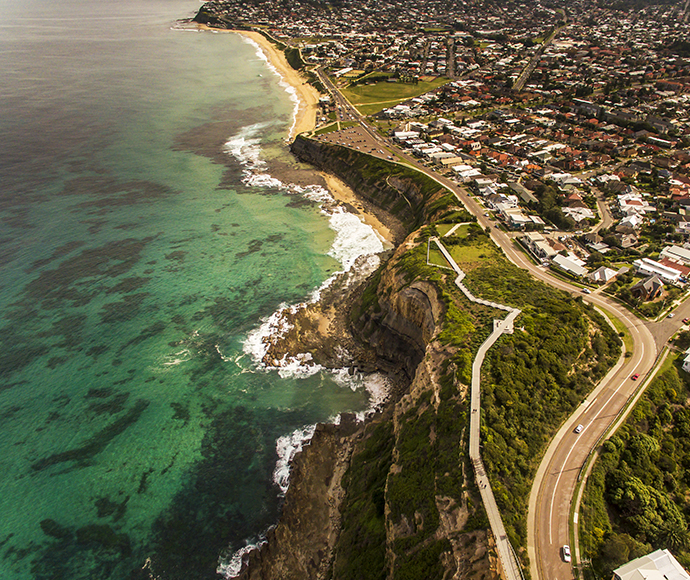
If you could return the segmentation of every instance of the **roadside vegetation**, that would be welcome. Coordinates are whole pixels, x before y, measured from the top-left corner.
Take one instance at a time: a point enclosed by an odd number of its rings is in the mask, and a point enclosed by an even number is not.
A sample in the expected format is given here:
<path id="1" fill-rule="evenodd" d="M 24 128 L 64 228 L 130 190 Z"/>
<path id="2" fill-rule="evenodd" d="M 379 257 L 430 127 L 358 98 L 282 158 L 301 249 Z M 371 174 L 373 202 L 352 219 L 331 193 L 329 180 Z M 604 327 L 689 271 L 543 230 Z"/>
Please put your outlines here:
<path id="1" fill-rule="evenodd" d="M 437 335 L 438 348 L 446 355 L 440 367 L 438 398 L 426 389 L 397 420 L 398 429 L 386 435 L 377 427 L 377 437 L 390 437 L 386 442 L 369 440 L 363 445 L 385 450 L 365 462 L 353 462 L 348 475 L 348 496 L 342 536 L 332 578 L 444 578 L 447 572 L 444 565 L 458 544 L 469 546 L 489 527 L 467 457 L 468 394 L 473 356 L 492 330 L 493 320 L 506 315 L 492 308 L 470 303 L 454 284 L 455 272 L 427 264 L 427 240 L 451 229 L 446 226 L 467 221 L 465 211 L 451 212 L 418 231 L 415 245 L 389 263 L 407 285 L 420 281 L 433 283 L 445 307 L 444 327 Z M 503 336 L 488 354 L 482 382 L 483 456 L 506 527 L 515 548 L 525 555 L 527 499 L 538 463 L 552 434 L 620 355 L 620 338 L 598 313 L 578 299 L 544 285 L 509 263 L 478 224 L 465 224 L 441 240 L 467 274 L 465 282 L 476 296 L 522 308 L 514 334 Z M 391 288 L 381 288 L 381 275 L 374 276 L 353 314 L 354 320 L 363 315 L 386 316 L 385 297 Z M 442 530 L 442 513 L 450 506 L 464 511 L 464 522 L 450 539 Z M 392 459 L 384 488 L 380 471 L 374 484 L 364 492 L 360 482 L 373 478 L 372 470 L 388 461 L 389 448 Z M 378 566 L 394 564 L 392 576 Z M 370 566 L 360 556 L 371 550 Z M 388 556 L 380 543 L 387 538 Z"/>
<path id="2" fill-rule="evenodd" d="M 526 522 L 528 497 L 539 462 L 553 434 L 620 356 L 621 342 L 617 333 L 600 314 L 577 298 L 536 281 L 526 272 L 517 268 L 500 255 L 489 255 L 467 274 L 465 284 L 476 296 L 520 308 L 522 313 L 515 322 L 515 333 L 501 338 L 488 354 L 483 368 L 482 387 L 482 455 L 508 535 L 516 548 L 526 546 Z"/>
<path id="3" fill-rule="evenodd" d="M 587 483 L 581 509 L 580 544 L 583 557 L 589 565 L 585 567 L 591 578 L 610 578 L 613 569 L 630 560 L 661 548 L 669 549 L 686 569 L 690 566 L 690 541 L 687 518 L 690 511 L 690 379 L 681 367 L 682 358 L 674 358 L 673 362 L 665 366 L 651 383 L 626 422 L 603 446 Z"/>

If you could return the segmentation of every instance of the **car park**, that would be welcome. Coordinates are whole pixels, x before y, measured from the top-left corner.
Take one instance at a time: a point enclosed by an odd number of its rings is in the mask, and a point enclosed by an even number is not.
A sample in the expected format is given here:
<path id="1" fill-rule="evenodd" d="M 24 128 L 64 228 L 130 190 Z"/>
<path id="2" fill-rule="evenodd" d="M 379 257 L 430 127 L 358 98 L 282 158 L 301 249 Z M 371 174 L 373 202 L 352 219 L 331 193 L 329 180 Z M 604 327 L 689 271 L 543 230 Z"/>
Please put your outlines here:
<path id="1" fill-rule="evenodd" d="M 569 545 L 564 545 L 562 548 L 562 557 L 564 562 L 570 562 L 571 560 L 571 556 L 570 549 Z"/>
<path id="2" fill-rule="evenodd" d="M 639 378 L 639 374 L 637 373 L 636 373 L 631 376 L 632 381 L 633 380 L 637 380 Z"/>
<path id="3" fill-rule="evenodd" d="M 585 427 L 581 424 L 578 424 L 574 431 L 576 433 L 581 433 L 584 428 Z"/>

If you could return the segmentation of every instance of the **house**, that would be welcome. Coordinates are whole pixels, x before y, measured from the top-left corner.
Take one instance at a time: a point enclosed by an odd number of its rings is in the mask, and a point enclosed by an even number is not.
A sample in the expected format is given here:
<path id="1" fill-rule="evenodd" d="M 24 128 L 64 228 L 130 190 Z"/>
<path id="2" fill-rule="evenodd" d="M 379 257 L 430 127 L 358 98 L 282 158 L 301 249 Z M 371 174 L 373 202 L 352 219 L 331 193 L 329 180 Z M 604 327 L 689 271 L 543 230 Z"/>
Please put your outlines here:
<path id="1" fill-rule="evenodd" d="M 682 567 L 671 553 L 665 549 L 659 549 L 649 554 L 633 560 L 614 570 L 613 580 L 690 580 L 690 575 Z"/>
<path id="2" fill-rule="evenodd" d="M 652 275 L 634 285 L 631 289 L 631 294 L 636 298 L 641 299 L 644 301 L 653 300 L 659 297 L 663 292 L 664 285 L 657 275 Z"/>
<path id="3" fill-rule="evenodd" d="M 617 275 L 616 271 L 610 268 L 602 266 L 594 271 L 590 273 L 587 277 L 591 282 L 598 284 L 606 284 Z"/>
<path id="4" fill-rule="evenodd" d="M 629 215 L 620 221 L 616 228 L 616 232 L 628 234 L 633 234 L 639 229 L 642 224 L 642 218 L 637 215 Z"/>
<path id="5" fill-rule="evenodd" d="M 660 254 L 660 258 L 664 257 L 669 259 L 673 261 L 681 263 L 685 265 L 690 265 L 690 250 L 678 246 L 673 245 L 663 248 Z"/>
<path id="6" fill-rule="evenodd" d="M 581 260 L 571 253 L 566 256 L 559 254 L 555 256 L 552 261 L 563 270 L 579 277 L 583 276 L 588 272 L 584 266 L 585 262 Z"/>

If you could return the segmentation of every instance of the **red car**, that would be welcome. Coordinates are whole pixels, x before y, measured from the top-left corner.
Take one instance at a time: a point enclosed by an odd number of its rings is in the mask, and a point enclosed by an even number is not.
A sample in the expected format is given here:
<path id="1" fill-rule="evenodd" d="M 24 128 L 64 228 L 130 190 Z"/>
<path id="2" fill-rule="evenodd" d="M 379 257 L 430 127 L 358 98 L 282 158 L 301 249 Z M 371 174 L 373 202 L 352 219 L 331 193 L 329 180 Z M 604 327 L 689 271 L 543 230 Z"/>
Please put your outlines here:
<path id="1" fill-rule="evenodd" d="M 631 377 L 632 380 L 637 380 L 639 378 L 639 374 L 637 372 L 635 375 L 634 373 Z"/>
<path id="2" fill-rule="evenodd" d="M 690 318 L 685 318 L 682 320 L 683 324 L 687 324 L 690 323 Z"/>

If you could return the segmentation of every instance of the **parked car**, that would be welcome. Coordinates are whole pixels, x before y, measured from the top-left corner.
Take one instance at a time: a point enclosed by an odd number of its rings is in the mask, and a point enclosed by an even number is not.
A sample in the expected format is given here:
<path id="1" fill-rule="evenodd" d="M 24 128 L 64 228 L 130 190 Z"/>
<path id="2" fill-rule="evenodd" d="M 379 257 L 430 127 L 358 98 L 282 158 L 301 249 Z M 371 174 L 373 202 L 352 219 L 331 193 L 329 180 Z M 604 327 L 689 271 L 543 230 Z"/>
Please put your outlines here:
<path id="1" fill-rule="evenodd" d="M 683 324 L 687 324 L 690 323 L 690 318 L 685 318 L 682 320 Z"/>
<path id="2" fill-rule="evenodd" d="M 576 433 L 581 433 L 584 428 L 585 427 L 581 424 L 578 424 L 574 431 Z"/>
<path id="3" fill-rule="evenodd" d="M 637 373 L 636 373 L 631 376 L 632 381 L 633 380 L 637 380 L 639 378 L 639 374 Z"/>
<path id="4" fill-rule="evenodd" d="M 564 562 L 570 562 L 571 560 L 571 555 L 569 545 L 564 545 L 562 548 L 562 555 Z"/>

